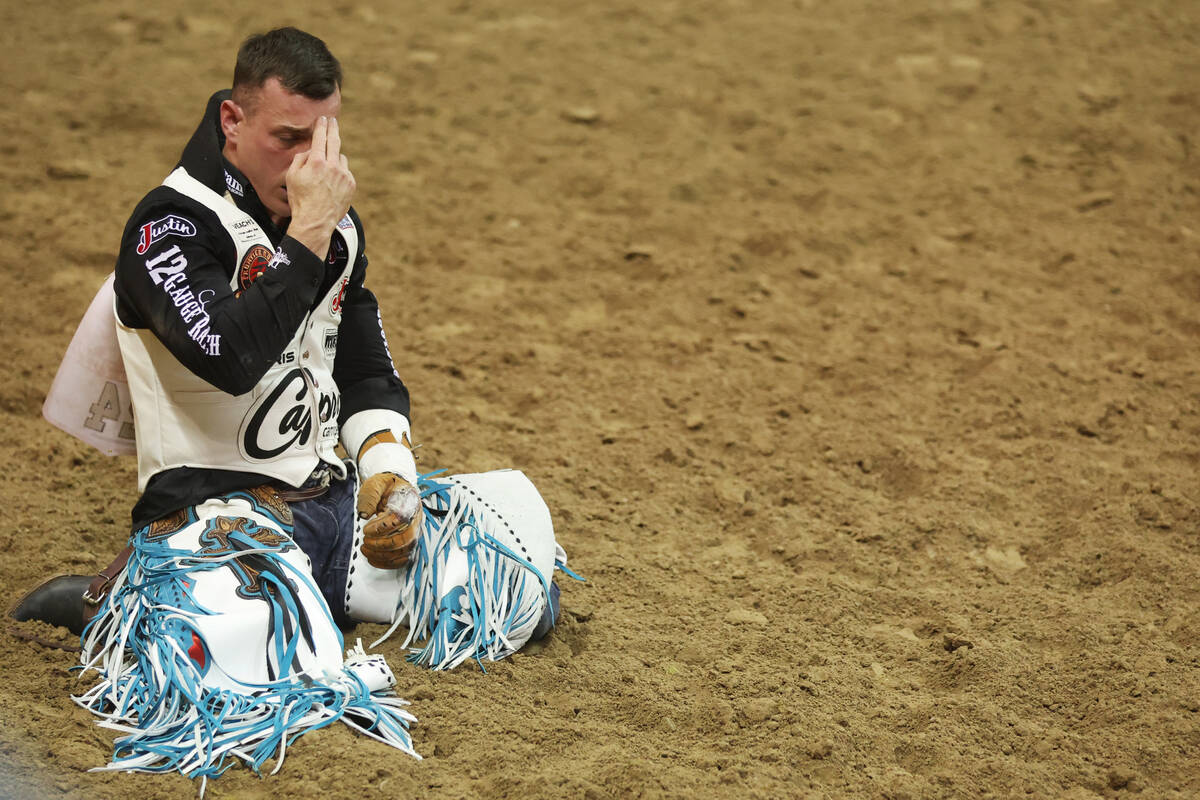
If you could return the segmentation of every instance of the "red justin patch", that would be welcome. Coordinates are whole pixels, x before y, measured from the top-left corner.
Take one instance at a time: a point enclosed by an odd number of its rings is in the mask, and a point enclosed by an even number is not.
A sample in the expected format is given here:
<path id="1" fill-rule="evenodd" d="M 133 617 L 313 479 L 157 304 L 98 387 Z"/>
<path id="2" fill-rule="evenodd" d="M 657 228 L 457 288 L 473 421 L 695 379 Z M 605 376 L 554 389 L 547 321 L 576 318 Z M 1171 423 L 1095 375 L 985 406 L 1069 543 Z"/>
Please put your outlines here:
<path id="1" fill-rule="evenodd" d="M 247 251 L 241 262 L 239 270 L 239 284 L 243 290 L 249 287 L 263 273 L 275 254 L 263 245 L 255 244 Z"/>

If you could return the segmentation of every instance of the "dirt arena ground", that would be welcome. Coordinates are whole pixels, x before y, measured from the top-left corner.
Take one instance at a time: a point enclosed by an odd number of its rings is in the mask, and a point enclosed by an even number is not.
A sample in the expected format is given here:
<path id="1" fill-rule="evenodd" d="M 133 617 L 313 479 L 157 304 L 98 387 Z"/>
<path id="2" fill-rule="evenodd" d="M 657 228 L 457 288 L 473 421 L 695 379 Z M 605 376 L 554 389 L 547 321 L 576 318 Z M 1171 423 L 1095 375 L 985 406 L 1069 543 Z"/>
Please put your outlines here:
<path id="1" fill-rule="evenodd" d="M 279 16 L 232 2 L 4 3 L 0 4 L 2 236 L 0 432 L 0 603 L 6 607 L 44 574 L 93 571 L 122 545 L 136 488 L 132 459 L 108 459 L 45 424 L 39 408 L 79 316 L 109 270 L 127 211 L 173 166 L 211 91 L 228 85 L 236 46 L 247 33 L 291 22 L 325 37 L 347 70 L 343 128 L 392 350 L 412 394 L 423 469 L 523 468 L 543 490 L 582 583 L 564 586 L 565 618 L 547 645 L 490 668 L 432 674 L 403 663 L 397 642 L 383 645 L 416 716 L 417 762 L 338 728 L 302 737 L 275 778 L 236 769 L 208 786 L 210 798 L 659 798 L 1194 797 L 1200 795 L 1200 152 L 1200 7 L 1187 0 L 1007 0 L 635 2 L 291 2 Z M 19 639 L 0 630 L 0 798 L 190 798 L 198 787 L 182 777 L 98 774 L 114 739 L 70 702 L 72 654 Z M 64 632 L 29 624 L 22 631 L 66 639 Z"/>

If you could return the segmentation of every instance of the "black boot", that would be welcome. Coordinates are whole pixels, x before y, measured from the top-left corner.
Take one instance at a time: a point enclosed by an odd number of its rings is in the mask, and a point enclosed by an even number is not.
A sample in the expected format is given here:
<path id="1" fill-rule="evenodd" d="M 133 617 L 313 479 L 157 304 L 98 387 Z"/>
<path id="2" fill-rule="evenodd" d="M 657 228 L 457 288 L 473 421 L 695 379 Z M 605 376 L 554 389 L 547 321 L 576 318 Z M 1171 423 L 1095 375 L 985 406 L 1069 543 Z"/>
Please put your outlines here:
<path id="1" fill-rule="evenodd" d="M 556 581 L 552 581 L 550 588 L 550 601 L 544 610 L 536 628 L 530 638 L 528 642 L 536 642 L 546 637 L 553 628 L 559 617 L 560 611 L 560 590 Z"/>
<path id="2" fill-rule="evenodd" d="M 48 580 L 26 594 L 10 613 L 17 621 L 38 620 L 57 626 L 65 627 L 77 636 L 82 634 L 84 627 L 84 604 L 83 595 L 95 576 L 61 575 Z"/>

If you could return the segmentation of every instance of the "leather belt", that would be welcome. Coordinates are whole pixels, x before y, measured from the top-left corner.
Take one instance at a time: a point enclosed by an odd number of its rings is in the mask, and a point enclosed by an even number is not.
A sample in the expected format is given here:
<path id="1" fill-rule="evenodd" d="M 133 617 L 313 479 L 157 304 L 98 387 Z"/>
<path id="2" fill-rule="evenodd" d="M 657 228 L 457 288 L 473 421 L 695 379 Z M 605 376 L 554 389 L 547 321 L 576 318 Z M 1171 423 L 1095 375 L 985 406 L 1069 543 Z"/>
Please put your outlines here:
<path id="1" fill-rule="evenodd" d="M 276 484 L 271 487 L 280 498 L 286 502 L 293 503 L 313 499 L 324 495 L 329 489 L 332 473 L 331 467 L 326 466 L 319 466 L 300 487 L 294 487 Z"/>
<path id="2" fill-rule="evenodd" d="M 300 502 L 316 498 L 325 494 L 329 488 L 328 483 L 327 485 L 299 489 L 288 487 L 273 486 L 272 488 L 278 497 L 284 501 L 290 503 Z"/>
<path id="3" fill-rule="evenodd" d="M 97 612 L 101 603 L 109 592 L 112 583 L 125 567 L 132 553 L 132 546 L 126 546 L 107 567 L 101 570 L 89 585 L 82 597 L 84 604 L 84 622 L 89 621 Z M 282 486 L 272 485 L 271 487 L 282 500 L 289 503 L 300 502 L 322 496 L 329 490 L 333 470 L 327 464 L 318 467 L 300 487 Z"/>

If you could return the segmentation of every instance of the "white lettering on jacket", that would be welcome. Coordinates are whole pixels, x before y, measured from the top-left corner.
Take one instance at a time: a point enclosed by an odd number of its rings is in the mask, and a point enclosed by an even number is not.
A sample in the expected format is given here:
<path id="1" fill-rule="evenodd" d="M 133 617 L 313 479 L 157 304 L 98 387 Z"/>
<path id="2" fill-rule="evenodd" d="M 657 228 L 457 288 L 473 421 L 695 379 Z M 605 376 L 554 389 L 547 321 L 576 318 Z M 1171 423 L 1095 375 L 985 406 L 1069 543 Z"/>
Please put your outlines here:
<path id="1" fill-rule="evenodd" d="M 164 291 L 178 311 L 183 322 L 190 325 L 188 336 L 209 356 L 220 356 L 221 335 L 211 333 L 211 320 L 207 312 L 207 303 L 215 293 L 211 290 L 204 290 L 196 294 L 189 285 L 183 272 L 188 263 L 179 246 L 175 245 L 146 261 L 145 266 L 152 281 Z"/>

